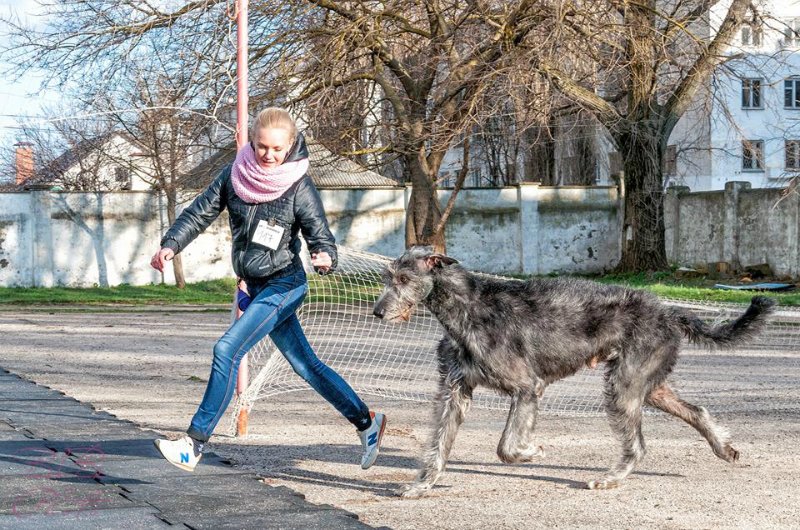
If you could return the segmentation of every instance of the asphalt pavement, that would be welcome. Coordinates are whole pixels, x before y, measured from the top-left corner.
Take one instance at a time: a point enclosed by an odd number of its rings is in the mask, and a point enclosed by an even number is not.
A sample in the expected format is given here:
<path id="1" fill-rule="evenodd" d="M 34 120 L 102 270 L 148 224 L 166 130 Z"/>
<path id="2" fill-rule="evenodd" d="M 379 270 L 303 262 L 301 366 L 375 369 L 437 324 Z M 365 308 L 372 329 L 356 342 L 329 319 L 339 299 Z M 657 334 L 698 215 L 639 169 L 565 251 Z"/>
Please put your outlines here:
<path id="1" fill-rule="evenodd" d="M 59 392 L 21 378 L 0 368 L 0 529 L 20 529 L 113 528 L 142 529 L 175 527 L 227 529 L 352 529 L 371 528 L 358 521 L 355 515 L 333 507 L 308 503 L 298 494 L 287 488 L 270 486 L 260 481 L 258 476 L 244 470 L 212 453 L 206 453 L 193 474 L 172 466 L 162 459 L 152 443 L 159 434 L 95 409 Z"/>

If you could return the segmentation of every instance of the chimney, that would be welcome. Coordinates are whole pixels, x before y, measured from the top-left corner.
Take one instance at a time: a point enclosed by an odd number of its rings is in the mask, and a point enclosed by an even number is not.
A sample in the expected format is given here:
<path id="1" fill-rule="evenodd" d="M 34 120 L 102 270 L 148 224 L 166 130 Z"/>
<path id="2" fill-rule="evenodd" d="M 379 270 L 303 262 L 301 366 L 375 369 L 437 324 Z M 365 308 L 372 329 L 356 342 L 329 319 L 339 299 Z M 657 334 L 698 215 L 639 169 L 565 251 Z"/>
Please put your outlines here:
<path id="1" fill-rule="evenodd" d="M 34 173 L 33 146 L 32 142 L 26 142 L 22 141 L 15 144 L 14 145 L 16 149 L 15 168 L 16 172 L 16 184 L 19 185 L 23 184 L 32 177 Z"/>

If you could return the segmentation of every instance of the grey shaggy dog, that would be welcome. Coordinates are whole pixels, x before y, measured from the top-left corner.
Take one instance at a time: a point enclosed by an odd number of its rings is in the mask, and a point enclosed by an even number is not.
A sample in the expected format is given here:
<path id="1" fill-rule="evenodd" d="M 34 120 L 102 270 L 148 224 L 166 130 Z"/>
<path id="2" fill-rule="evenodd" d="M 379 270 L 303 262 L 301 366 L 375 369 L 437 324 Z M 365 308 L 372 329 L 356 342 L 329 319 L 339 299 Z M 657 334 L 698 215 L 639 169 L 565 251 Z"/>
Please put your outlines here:
<path id="1" fill-rule="evenodd" d="M 507 422 L 496 452 L 505 463 L 526 462 L 543 452 L 532 440 L 538 409 L 538 400 L 545 386 L 600 360 L 606 362 L 604 402 L 611 426 L 622 442 L 622 458 L 605 476 L 587 483 L 589 489 L 615 488 L 646 455 L 641 426 L 644 403 L 684 420 L 704 436 L 716 456 L 728 462 L 735 462 L 740 454 L 731 446 L 727 432 L 715 424 L 707 410 L 680 399 L 666 380 L 678 358 L 682 338 L 709 347 L 730 347 L 752 337 L 762 326 L 775 303 L 766 297 L 754 297 L 749 308 L 734 321 L 711 328 L 685 309 L 666 306 L 648 292 L 571 278 L 537 279 L 526 281 L 488 278 L 469 273 L 452 258 L 434 252 L 428 247 L 412 247 L 387 267 L 384 274 L 384 291 L 374 305 L 374 315 L 388 321 L 407 321 L 420 301 L 439 321 L 446 332 L 438 347 L 439 388 L 436 396 L 434 436 L 416 481 L 405 487 L 401 494 L 406 497 L 420 497 L 431 489 L 444 470 L 454 439 L 469 407 L 474 387 L 481 385 L 511 396 L 512 400 Z"/>

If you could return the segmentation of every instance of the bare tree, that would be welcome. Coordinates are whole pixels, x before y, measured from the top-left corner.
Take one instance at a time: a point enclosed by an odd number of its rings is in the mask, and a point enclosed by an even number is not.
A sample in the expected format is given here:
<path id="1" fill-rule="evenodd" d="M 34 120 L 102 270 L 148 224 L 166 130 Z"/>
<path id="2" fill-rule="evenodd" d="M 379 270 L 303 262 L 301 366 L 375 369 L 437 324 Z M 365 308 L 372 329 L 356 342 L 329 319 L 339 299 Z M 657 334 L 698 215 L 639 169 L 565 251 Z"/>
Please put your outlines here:
<path id="1" fill-rule="evenodd" d="M 537 67 L 563 95 L 593 114 L 611 135 L 620 153 L 624 170 L 625 198 L 625 239 L 620 266 L 623 271 L 667 268 L 664 234 L 662 162 L 670 134 L 678 121 L 721 63 L 727 60 L 726 50 L 753 7 L 749 0 L 733 0 L 724 11 L 714 3 L 700 0 L 677 0 L 666 2 L 647 0 L 642 2 L 616 1 L 592 3 L 564 2 L 550 14 L 559 21 L 551 38 L 554 44 L 548 54 L 541 54 L 535 59 Z M 565 56 L 582 58 L 596 66 L 596 72 L 589 77 L 584 70 L 577 76 L 557 59 Z M 714 20 L 713 13 L 719 14 L 719 23 Z"/>
<path id="2" fill-rule="evenodd" d="M 309 53 L 296 53 L 285 61 L 298 82 L 290 90 L 294 102 L 302 102 L 311 116 L 324 120 L 324 112 L 332 107 L 326 104 L 353 84 L 366 82 L 377 87 L 371 96 L 382 105 L 361 104 L 385 109 L 377 122 L 387 128 L 383 140 L 375 147 L 399 157 L 413 187 L 406 222 L 406 244 L 428 243 L 442 250 L 445 246 L 444 228 L 453 206 L 440 207 L 436 192 L 436 183 L 440 166 L 448 149 L 497 110 L 486 97 L 503 88 L 505 77 L 523 60 L 521 44 L 533 42 L 529 35 L 544 29 L 540 27 L 539 6 L 534 2 L 392 1 L 388 2 L 312 0 L 293 4 L 309 13 L 301 23 L 285 29 L 282 39 L 290 35 L 304 43 Z M 457 199 L 457 185 L 449 201 Z"/>
<path id="3" fill-rule="evenodd" d="M 413 188 L 406 229 L 406 243 L 431 243 L 443 250 L 446 219 L 435 192 L 438 169 L 448 148 L 460 135 L 482 121 L 483 99 L 507 69 L 521 59 L 522 45 L 533 32 L 544 32 L 537 2 L 452 1 L 375 1 L 285 0 L 251 2 L 251 70 L 253 74 L 253 102 L 278 99 L 302 107 L 310 124 L 319 123 L 321 130 L 336 128 L 325 103 L 346 93 L 353 110 L 373 105 L 382 111 L 374 117 L 362 112 L 339 120 L 349 132 L 372 120 L 376 133 L 338 135 L 352 147 L 352 154 L 368 158 L 372 150 L 400 158 Z M 63 80 L 99 64 L 117 76 L 130 74 L 124 58 L 134 56 L 146 37 L 173 44 L 180 42 L 184 55 L 206 59 L 202 68 L 209 90 L 221 95 L 227 83 L 213 78 L 229 79 L 231 70 L 221 43 L 229 40 L 230 16 L 223 1 L 187 1 L 169 12 L 140 2 L 124 1 L 113 4 L 96 0 L 76 0 L 66 4 L 50 3 L 50 10 L 56 16 L 44 32 L 34 35 L 18 24 L 17 38 L 6 47 L 6 56 L 24 65 L 58 69 Z"/>
<path id="4" fill-rule="evenodd" d="M 338 131 L 339 148 L 359 157 L 387 156 L 396 158 L 414 186 L 406 226 L 406 243 L 430 243 L 444 249 L 444 227 L 450 206 L 442 210 L 436 196 L 436 176 L 447 149 L 496 113 L 496 96 L 508 93 L 509 80 L 522 71 L 533 71 L 519 82 L 535 88 L 537 76 L 544 76 L 560 99 L 591 113 L 615 142 L 624 166 L 626 238 L 620 268 L 630 270 L 665 268 L 662 161 L 670 132 L 718 66 L 727 59 L 726 48 L 754 8 L 750 0 L 733 0 L 725 7 L 706 0 L 583 1 L 405 0 L 372 1 L 294 0 L 262 0 L 251 2 L 251 67 L 255 102 L 279 100 L 302 108 L 310 125 L 318 124 L 320 132 Z M 230 60 L 231 14 L 222 0 L 187 0 L 168 10 L 129 0 L 111 3 L 96 0 L 49 4 L 55 16 L 45 31 L 34 34 L 19 26 L 3 55 L 24 65 L 57 69 L 62 80 L 90 70 L 112 80 L 130 72 L 127 57 L 135 57 L 147 39 L 173 51 L 176 64 L 197 64 L 197 79 L 218 99 L 235 79 Z M 546 119 L 537 124 L 552 131 Z"/>
<path id="5" fill-rule="evenodd" d="M 96 107 L 106 109 L 105 114 L 114 121 L 117 129 L 126 132 L 142 148 L 136 159 L 126 160 L 134 172 L 154 190 L 164 194 L 167 204 L 167 218 L 170 225 L 175 221 L 177 209 L 181 200 L 181 192 L 186 188 L 186 175 L 220 142 L 230 138 L 231 134 L 223 134 L 220 139 L 212 132 L 217 125 L 225 128 L 208 109 L 192 109 L 191 104 L 204 101 L 197 95 L 198 85 L 192 83 L 190 77 L 177 72 L 167 76 L 164 70 L 142 73 L 136 77 L 137 81 L 96 102 Z M 177 254 L 173 260 L 173 269 L 177 287 L 186 287 L 181 255 Z M 145 65 L 152 68 L 154 63 L 149 62 Z"/>

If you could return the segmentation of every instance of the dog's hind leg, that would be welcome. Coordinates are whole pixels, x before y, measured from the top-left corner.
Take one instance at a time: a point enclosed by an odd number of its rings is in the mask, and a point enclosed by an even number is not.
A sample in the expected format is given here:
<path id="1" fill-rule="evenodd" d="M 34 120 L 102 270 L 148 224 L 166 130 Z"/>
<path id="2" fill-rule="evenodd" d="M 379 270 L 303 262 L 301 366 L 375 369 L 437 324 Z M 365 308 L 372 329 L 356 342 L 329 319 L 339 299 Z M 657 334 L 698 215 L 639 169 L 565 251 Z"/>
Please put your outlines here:
<path id="1" fill-rule="evenodd" d="M 644 386 L 645 382 L 638 376 L 624 374 L 616 362 L 608 368 L 605 396 L 605 404 L 611 427 L 622 443 L 622 455 L 621 459 L 604 478 L 587 482 L 588 489 L 610 489 L 618 486 L 621 481 L 629 475 L 637 463 L 643 459 L 646 451 L 641 428 L 642 412 L 645 390 Z"/>
<path id="2" fill-rule="evenodd" d="M 737 461 L 739 457 L 739 452 L 731 446 L 727 430 L 715 424 L 711 416 L 705 408 L 696 406 L 683 400 L 678 397 L 668 383 L 664 382 L 653 389 L 646 398 L 648 404 L 683 420 L 700 432 L 710 445 L 715 455 L 724 460 L 731 463 Z"/>
<path id="3" fill-rule="evenodd" d="M 497 449 L 497 453 L 501 461 L 508 463 L 512 463 L 529 461 L 535 457 L 544 455 L 543 447 L 534 445 L 532 439 L 538 413 L 538 389 L 531 393 L 525 392 L 514 395 L 505 427 Z"/>
<path id="4" fill-rule="evenodd" d="M 473 389 L 465 384 L 461 378 L 454 378 L 455 374 L 451 372 L 444 374 L 441 378 L 438 392 L 435 401 L 435 422 L 434 435 L 429 449 L 423 459 L 423 465 L 414 483 L 404 487 L 400 492 L 403 497 L 410 498 L 421 497 L 431 490 L 436 482 L 443 472 L 458 430 L 464 419 L 471 403 Z"/>

